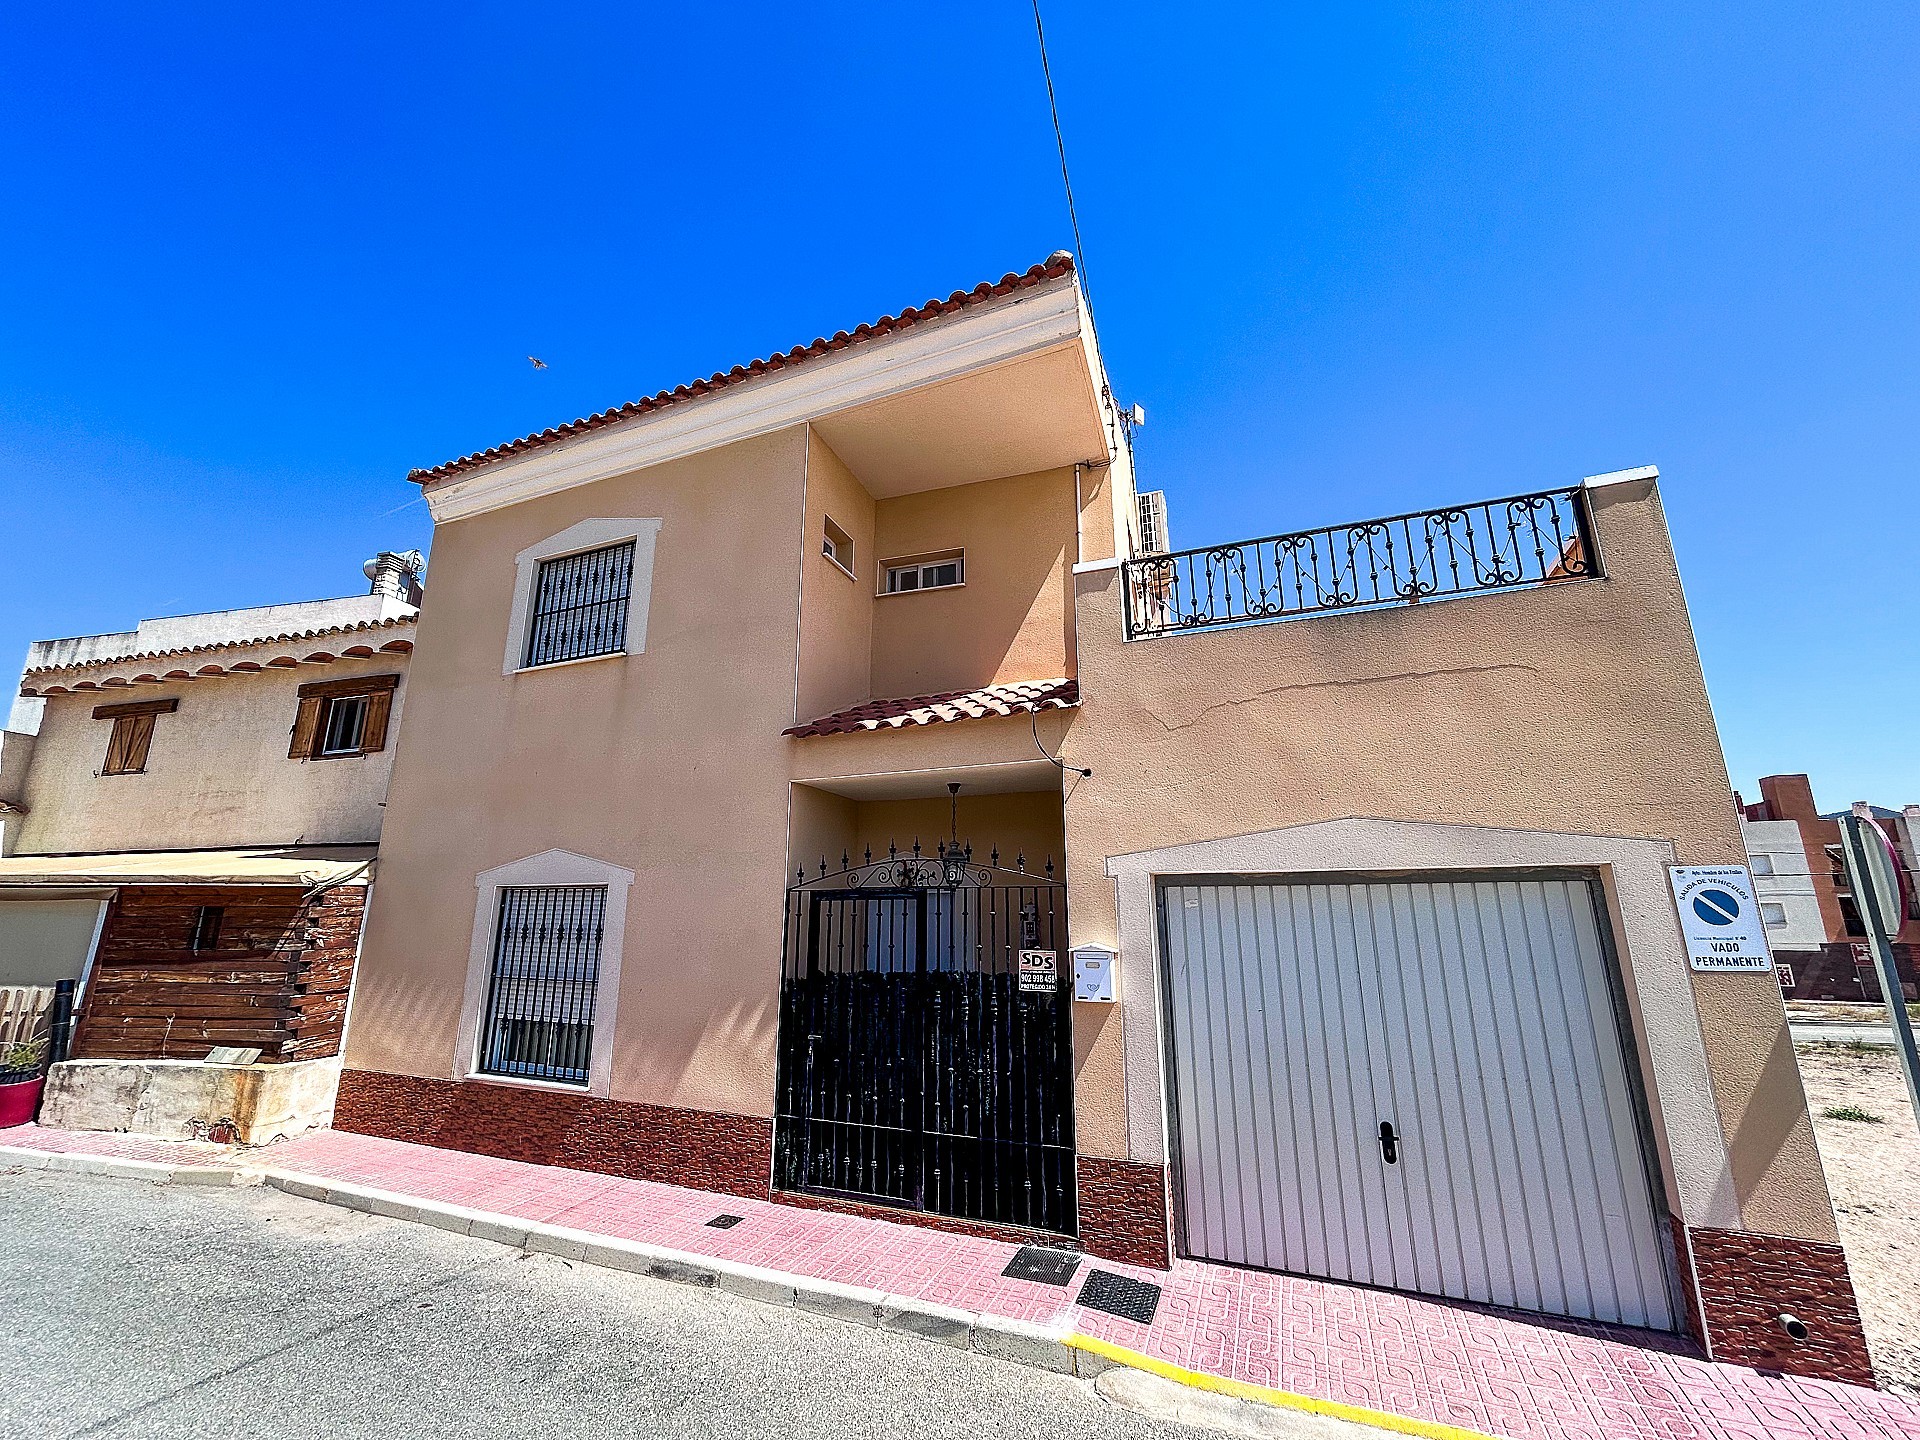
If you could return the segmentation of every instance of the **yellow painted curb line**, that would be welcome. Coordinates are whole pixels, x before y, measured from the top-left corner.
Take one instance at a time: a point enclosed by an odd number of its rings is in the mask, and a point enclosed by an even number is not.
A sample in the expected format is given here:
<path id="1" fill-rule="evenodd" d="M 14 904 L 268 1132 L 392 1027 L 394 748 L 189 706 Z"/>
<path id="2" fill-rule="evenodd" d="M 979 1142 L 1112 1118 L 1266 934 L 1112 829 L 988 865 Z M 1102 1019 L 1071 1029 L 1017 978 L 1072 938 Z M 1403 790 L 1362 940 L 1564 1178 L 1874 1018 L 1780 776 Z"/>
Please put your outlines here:
<path id="1" fill-rule="evenodd" d="M 1128 1367 L 1143 1370 L 1169 1380 L 1203 1390 L 1433 1440 L 1496 1440 L 1482 1432 L 1438 1422 L 1421 1420 L 1379 1410 L 1315 1398 L 1192 1370 L 1087 1335 L 1071 1334 L 1063 1342 Z"/>

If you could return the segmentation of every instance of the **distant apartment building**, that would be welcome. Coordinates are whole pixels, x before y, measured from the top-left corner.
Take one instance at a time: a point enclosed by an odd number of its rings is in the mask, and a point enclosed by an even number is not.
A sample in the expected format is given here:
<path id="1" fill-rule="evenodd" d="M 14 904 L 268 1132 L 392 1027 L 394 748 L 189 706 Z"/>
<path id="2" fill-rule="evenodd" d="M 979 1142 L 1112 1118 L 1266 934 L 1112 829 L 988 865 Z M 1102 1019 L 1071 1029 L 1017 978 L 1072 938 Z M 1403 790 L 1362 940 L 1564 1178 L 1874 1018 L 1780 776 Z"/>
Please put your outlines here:
<path id="1" fill-rule="evenodd" d="M 343 1028 L 418 612 L 420 556 L 413 552 L 368 561 L 369 594 L 143 621 L 131 631 L 34 642 L 21 680 L 19 719 L 34 725 L 0 736 L 0 986 L 44 990 L 64 980 L 78 987 L 68 1060 L 51 1069 L 42 1121 L 73 1128 L 185 1135 L 215 1131 L 257 1140 L 322 1121 L 330 1113 Z"/>
<path id="2" fill-rule="evenodd" d="M 1883 994 L 1867 942 L 1866 927 L 1842 857 L 1839 813 L 1819 813 L 1807 774 L 1786 774 L 1761 778 L 1759 802 L 1748 803 L 1736 795 L 1741 813 L 1741 829 L 1781 987 L 1789 998 L 1878 1002 Z M 1862 804 L 1854 810 L 1883 829 L 1910 880 L 1893 950 L 1908 999 L 1920 999 L 1920 889 L 1911 884 L 1916 872 L 1916 827 L 1920 825 L 1920 805 L 1898 811 Z"/>

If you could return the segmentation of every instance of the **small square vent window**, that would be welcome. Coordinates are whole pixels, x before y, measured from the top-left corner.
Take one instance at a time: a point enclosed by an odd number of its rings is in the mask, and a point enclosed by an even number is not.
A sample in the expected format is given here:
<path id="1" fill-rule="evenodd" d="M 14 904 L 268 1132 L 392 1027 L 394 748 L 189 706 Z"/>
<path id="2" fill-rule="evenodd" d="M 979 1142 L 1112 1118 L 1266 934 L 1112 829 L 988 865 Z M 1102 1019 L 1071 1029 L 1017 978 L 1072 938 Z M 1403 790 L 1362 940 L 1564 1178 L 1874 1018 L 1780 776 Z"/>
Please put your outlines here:
<path id="1" fill-rule="evenodd" d="M 830 561 L 850 576 L 854 574 L 854 541 L 829 517 L 825 517 L 822 554 Z"/>

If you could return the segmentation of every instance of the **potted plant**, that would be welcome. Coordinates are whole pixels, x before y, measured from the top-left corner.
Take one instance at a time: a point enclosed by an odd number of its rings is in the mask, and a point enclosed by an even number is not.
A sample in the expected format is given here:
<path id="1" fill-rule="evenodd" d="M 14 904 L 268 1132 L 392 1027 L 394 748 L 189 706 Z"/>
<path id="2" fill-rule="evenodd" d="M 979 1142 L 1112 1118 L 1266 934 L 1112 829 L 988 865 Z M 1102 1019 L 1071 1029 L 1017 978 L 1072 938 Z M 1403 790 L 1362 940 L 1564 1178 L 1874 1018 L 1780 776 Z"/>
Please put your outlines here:
<path id="1" fill-rule="evenodd" d="M 30 1123 L 37 1110 L 44 1085 L 48 1042 L 45 1038 L 0 1047 L 0 1129 Z"/>

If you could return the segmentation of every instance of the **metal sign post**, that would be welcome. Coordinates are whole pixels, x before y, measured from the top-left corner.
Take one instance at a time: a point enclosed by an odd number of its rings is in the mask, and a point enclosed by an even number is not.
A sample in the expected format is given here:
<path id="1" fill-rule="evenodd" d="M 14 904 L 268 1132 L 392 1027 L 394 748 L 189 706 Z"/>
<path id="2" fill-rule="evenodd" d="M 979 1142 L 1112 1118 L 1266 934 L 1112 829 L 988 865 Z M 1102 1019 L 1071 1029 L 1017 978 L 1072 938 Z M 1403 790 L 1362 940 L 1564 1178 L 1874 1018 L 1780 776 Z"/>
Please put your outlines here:
<path id="1" fill-rule="evenodd" d="M 1865 923 L 1887 1004 L 1896 1048 L 1899 1052 L 1916 1121 L 1920 1119 L 1920 1058 L 1890 939 L 1899 924 L 1901 892 L 1897 866 L 1879 829 L 1851 812 L 1840 817 L 1845 866 Z"/>

